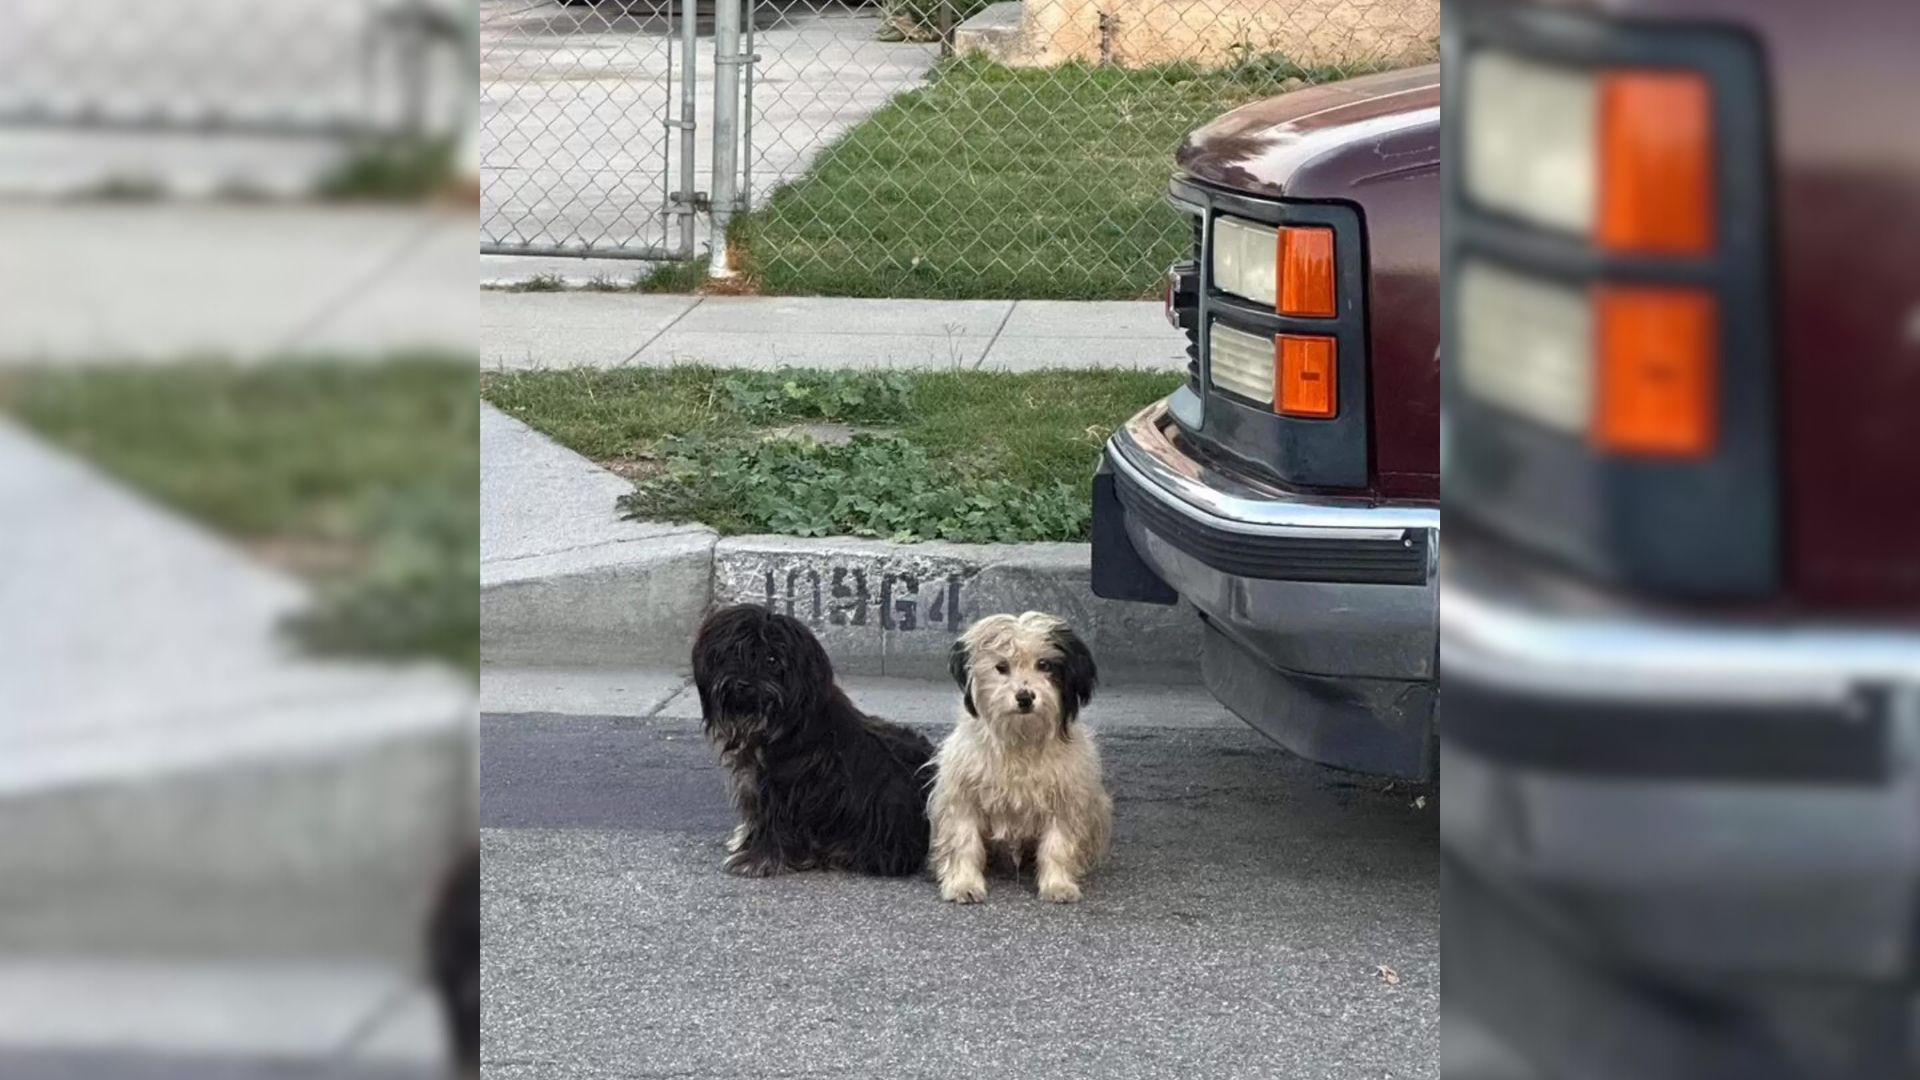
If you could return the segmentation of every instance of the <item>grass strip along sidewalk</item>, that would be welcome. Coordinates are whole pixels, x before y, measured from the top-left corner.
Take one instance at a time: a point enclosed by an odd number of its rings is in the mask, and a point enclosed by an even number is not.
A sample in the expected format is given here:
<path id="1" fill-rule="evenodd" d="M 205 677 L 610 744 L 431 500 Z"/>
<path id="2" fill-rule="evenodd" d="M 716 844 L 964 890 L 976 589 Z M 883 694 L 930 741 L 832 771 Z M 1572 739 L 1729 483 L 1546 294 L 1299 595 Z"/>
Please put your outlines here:
<path id="1" fill-rule="evenodd" d="M 1360 74 L 1379 65 L 1307 68 L 1276 57 L 1254 57 L 1225 69 L 1176 64 L 1137 69 L 1070 64 L 1044 69 L 1014 69 L 972 56 L 942 61 L 924 87 L 901 94 L 822 153 L 809 174 L 773 193 L 764 209 L 735 219 L 728 238 L 749 281 L 768 294 L 973 298 L 1133 299 L 1155 291 L 1168 264 L 1181 257 L 1191 242 L 1191 224 L 1163 202 L 1176 149 L 1187 132 L 1231 107 L 1303 85 Z"/>
<path id="2" fill-rule="evenodd" d="M 258 556 L 317 585 L 319 602 L 288 629 L 319 653 L 401 658 L 437 658 L 478 669 L 478 434 L 473 357 L 399 356 L 382 363 L 358 359 L 274 361 L 244 367 L 210 363 L 160 367 L 27 371 L 0 376 L 0 411 L 153 498 L 232 537 Z"/>
<path id="3" fill-rule="evenodd" d="M 1100 447 L 1116 425 L 1178 386 L 1178 373 L 1096 370 L 1015 373 L 971 371 L 879 372 L 794 369 L 766 372 L 691 367 L 502 373 L 482 378 L 486 400 L 574 450 L 635 480 L 637 490 L 623 500 L 623 510 L 636 519 L 703 522 L 725 534 L 852 535 L 906 541 L 1006 542 L 1087 540 L 1090 521 L 1089 482 Z"/>

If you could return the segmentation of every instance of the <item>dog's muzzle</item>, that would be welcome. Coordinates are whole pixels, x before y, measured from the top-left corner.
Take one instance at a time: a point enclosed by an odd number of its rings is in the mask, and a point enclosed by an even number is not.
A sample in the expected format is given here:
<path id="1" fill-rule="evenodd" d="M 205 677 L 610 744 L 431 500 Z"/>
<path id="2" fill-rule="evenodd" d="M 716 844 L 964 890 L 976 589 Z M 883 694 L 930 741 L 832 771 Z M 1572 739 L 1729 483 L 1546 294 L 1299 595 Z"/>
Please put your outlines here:
<path id="1" fill-rule="evenodd" d="M 731 711 L 746 714 L 760 714 L 766 711 L 779 708 L 784 702 L 785 696 L 784 689 L 775 681 L 747 678 L 722 678 L 715 681 L 713 691 L 719 702 Z"/>

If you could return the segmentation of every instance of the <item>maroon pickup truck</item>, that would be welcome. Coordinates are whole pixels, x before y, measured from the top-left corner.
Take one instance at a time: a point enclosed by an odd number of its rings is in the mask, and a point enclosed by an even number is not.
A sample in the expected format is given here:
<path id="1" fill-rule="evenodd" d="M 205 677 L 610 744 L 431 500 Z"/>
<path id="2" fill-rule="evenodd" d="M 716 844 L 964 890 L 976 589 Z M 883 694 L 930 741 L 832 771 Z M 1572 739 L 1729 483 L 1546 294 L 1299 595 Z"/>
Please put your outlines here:
<path id="1" fill-rule="evenodd" d="M 1213 694 L 1245 720 L 1304 757 L 1357 771 L 1426 781 L 1436 770 L 1438 431 L 1439 70 L 1430 66 L 1309 88 L 1235 109 L 1191 134 L 1178 151 L 1169 200 L 1193 220 L 1193 258 L 1171 268 L 1167 315 L 1189 337 L 1191 361 L 1186 386 L 1128 421 L 1110 440 L 1094 483 L 1093 590 L 1108 598 L 1167 603 L 1185 597 L 1204 620 L 1203 675 Z"/>
<path id="2" fill-rule="evenodd" d="M 1920 106 L 1920 3 L 1824 5 L 1791 0 L 1446 0 L 1442 449 L 1447 535 L 1441 558 L 1445 801 L 1442 824 L 1448 1022 L 1472 1020 L 1529 1062 L 1524 1074 L 1575 1077 L 1920 1076 L 1920 558 Z"/>

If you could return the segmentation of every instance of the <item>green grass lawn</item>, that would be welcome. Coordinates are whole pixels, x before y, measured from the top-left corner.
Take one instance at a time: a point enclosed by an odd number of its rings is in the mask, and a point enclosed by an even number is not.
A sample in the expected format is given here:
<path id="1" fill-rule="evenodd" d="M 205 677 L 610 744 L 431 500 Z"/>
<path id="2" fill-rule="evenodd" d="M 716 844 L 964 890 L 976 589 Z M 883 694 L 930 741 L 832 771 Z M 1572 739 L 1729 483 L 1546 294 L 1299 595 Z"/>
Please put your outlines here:
<path id="1" fill-rule="evenodd" d="M 691 366 L 679 368 L 528 372 L 485 376 L 481 394 L 501 409 L 637 482 L 624 507 L 634 518 L 703 522 L 729 534 L 850 535 L 977 542 L 1085 540 L 1090 522 L 1089 482 L 1102 443 L 1115 426 L 1179 385 L 1178 373 L 1109 371 L 977 372 L 734 371 Z"/>
<path id="2" fill-rule="evenodd" d="M 134 487 L 230 536 L 263 558 L 316 583 L 319 600 L 290 630 L 320 652 L 407 658 L 434 657 L 477 668 L 478 464 L 475 366 L 472 357 L 400 356 L 385 362 L 300 360 L 241 367 L 221 364 L 21 372 L 0 378 L 0 410 Z"/>
<path id="3" fill-rule="evenodd" d="M 1269 58 L 1214 70 L 1181 64 L 1134 70 L 1071 64 L 1049 69 L 1013 69 L 971 57 L 942 62 L 925 87 L 901 94 L 826 150 L 805 177 L 776 191 L 763 209 L 735 220 L 729 236 L 742 269 L 766 293 L 954 298 L 1136 298 L 1156 291 L 1166 266 L 1190 246 L 1191 225 L 1163 202 L 1176 148 L 1188 131 L 1230 107 L 1297 85 L 1359 73 L 1360 67 L 1308 69 Z"/>

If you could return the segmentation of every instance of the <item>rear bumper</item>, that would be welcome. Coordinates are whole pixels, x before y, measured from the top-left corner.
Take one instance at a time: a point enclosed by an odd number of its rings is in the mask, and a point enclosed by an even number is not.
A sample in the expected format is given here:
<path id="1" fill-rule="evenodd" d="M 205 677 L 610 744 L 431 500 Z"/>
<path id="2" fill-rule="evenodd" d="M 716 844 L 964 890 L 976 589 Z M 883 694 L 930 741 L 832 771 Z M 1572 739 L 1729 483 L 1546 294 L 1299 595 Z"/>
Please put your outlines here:
<path id="1" fill-rule="evenodd" d="M 1500 549 L 1451 546 L 1441 563 L 1441 626 L 1449 705 L 1441 758 L 1450 791 L 1442 811 L 1443 846 L 1495 887 L 1586 927 L 1617 956 L 1670 972 L 1706 978 L 1741 976 L 1911 978 L 1920 959 L 1920 634 L 1742 629 L 1625 610 L 1598 594 L 1524 572 Z"/>
<path id="2" fill-rule="evenodd" d="M 1117 599 L 1164 600 L 1175 594 L 1195 605 L 1207 623 L 1202 671 L 1215 696 L 1254 726 L 1300 755 L 1323 763 L 1383 775 L 1425 779 L 1434 773 L 1433 718 L 1437 664 L 1437 586 L 1433 569 L 1439 512 L 1430 508 L 1369 506 L 1352 502 L 1309 502 L 1220 473 L 1183 452 L 1166 433 L 1166 405 L 1156 404 L 1135 417 L 1110 439 L 1096 485 L 1093 565 L 1095 593 Z"/>

